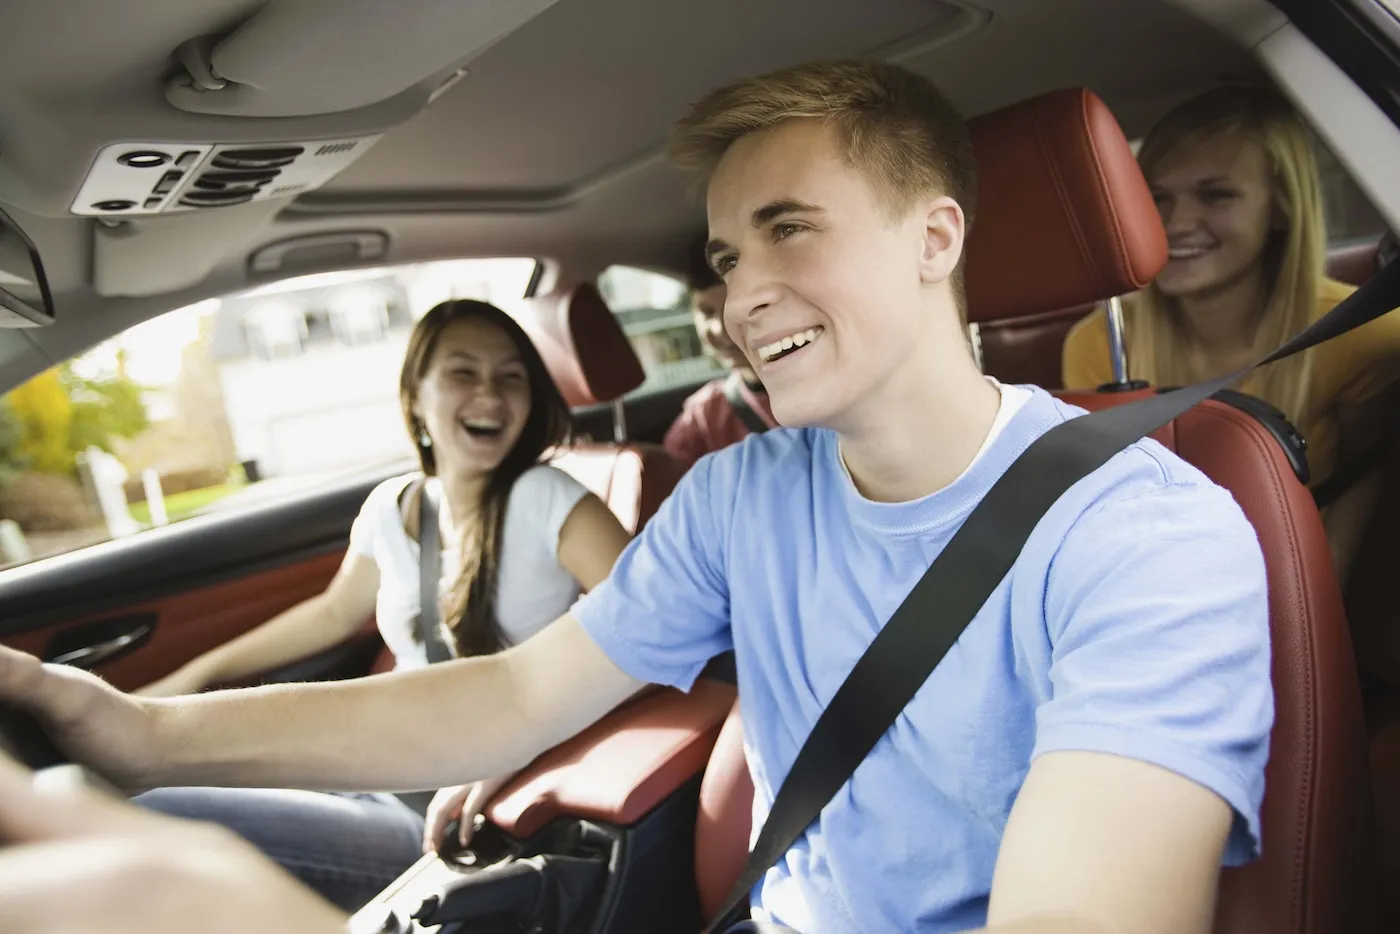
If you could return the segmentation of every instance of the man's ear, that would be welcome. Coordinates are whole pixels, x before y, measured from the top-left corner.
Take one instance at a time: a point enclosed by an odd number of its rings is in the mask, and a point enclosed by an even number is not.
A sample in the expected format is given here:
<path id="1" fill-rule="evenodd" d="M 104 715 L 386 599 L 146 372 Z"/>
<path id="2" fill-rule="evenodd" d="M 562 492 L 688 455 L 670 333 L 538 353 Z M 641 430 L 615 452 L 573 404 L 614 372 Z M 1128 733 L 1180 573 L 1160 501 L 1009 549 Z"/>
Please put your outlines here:
<path id="1" fill-rule="evenodd" d="M 928 201 L 920 213 L 924 221 L 922 248 L 920 258 L 920 277 L 923 282 L 931 284 L 948 280 L 953 274 L 962 256 L 966 230 L 964 212 L 954 199 L 944 196 Z"/>

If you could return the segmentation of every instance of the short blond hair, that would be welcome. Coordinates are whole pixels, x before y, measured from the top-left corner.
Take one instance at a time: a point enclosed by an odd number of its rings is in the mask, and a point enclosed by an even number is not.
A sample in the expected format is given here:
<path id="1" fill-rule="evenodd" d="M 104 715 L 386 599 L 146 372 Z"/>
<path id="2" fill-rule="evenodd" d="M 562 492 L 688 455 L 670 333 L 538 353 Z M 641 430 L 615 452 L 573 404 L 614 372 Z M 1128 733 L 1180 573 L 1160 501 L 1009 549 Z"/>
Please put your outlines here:
<path id="1" fill-rule="evenodd" d="M 723 156 L 737 140 L 792 119 L 808 118 L 826 121 L 837 130 L 847 164 L 866 175 L 891 218 L 901 216 L 918 197 L 943 193 L 959 203 L 970 230 L 976 206 L 976 167 L 970 138 L 963 116 L 926 78 L 902 67 L 882 61 L 848 60 L 811 62 L 735 82 L 706 94 L 674 128 L 669 144 L 669 160 L 700 190 L 707 186 Z M 963 303 L 961 262 L 953 280 L 960 309 Z"/>

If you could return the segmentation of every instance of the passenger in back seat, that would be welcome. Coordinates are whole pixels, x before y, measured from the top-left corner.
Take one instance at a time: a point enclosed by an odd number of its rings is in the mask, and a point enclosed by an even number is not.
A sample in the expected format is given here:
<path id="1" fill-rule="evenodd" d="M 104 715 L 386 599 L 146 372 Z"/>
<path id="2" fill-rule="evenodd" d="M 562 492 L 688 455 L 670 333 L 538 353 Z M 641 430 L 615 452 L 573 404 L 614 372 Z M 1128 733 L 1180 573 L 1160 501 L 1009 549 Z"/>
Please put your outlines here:
<path id="1" fill-rule="evenodd" d="M 725 332 L 723 317 L 726 287 L 704 258 L 702 244 L 696 244 L 689 279 L 695 327 L 704 347 L 730 371 L 726 376 L 708 383 L 686 399 L 682 411 L 665 435 L 664 445 L 671 454 L 684 461 L 691 462 L 739 441 L 756 430 L 776 427 L 766 390 L 742 352 Z"/>
<path id="2" fill-rule="evenodd" d="M 1305 124 L 1279 92 L 1267 87 L 1231 86 L 1214 89 L 1175 108 L 1146 135 L 1138 159 L 1152 188 L 1169 237 L 1170 259 L 1151 287 L 1125 301 L 1129 373 L 1156 386 L 1188 385 L 1232 371 L 1280 345 L 1347 297 L 1355 288 L 1325 277 L 1326 229 L 1318 174 Z M 1306 353 L 1256 371 L 1238 388 L 1273 404 L 1289 418 L 1306 439 L 1312 486 L 1325 482 L 1337 467 L 1369 449 L 1376 431 L 1390 422 L 1370 404 L 1400 377 L 1400 315 L 1389 315 Z M 1112 381 L 1105 316 L 1099 311 L 1076 325 L 1063 344 L 1064 385 L 1087 390 Z M 1344 532 L 1329 528 L 1335 554 L 1349 553 Z"/>
<path id="3" fill-rule="evenodd" d="M 608 579 L 541 635 L 500 654 L 340 685 L 301 685 L 160 701 L 132 699 L 82 671 L 63 671 L 0 649 L 0 696 L 39 709 L 60 745 L 119 780 L 354 788 L 423 787 L 468 770 L 481 778 L 521 766 L 653 682 L 689 689 L 712 656 L 734 649 L 756 823 L 761 822 L 819 714 L 894 610 L 1009 465 L 1048 430 L 1081 413 L 1038 389 L 992 384 L 976 368 L 963 329 L 962 249 L 977 197 L 971 142 L 959 114 L 923 77 L 886 62 L 820 62 L 737 83 L 706 96 L 678 127 L 673 154 L 708 190 L 709 259 L 726 283 L 725 327 L 764 381 L 783 426 L 701 459 L 623 555 Z M 1272 706 L 1264 560 L 1254 531 L 1228 492 L 1153 441 L 1140 441 L 1073 486 L 1041 520 L 1005 578 L 888 733 L 753 893 L 754 914 L 810 934 L 933 932 L 1207 934 L 1220 868 L 1256 857 Z M 288 896 L 284 887 L 245 907 L 231 881 L 223 918 L 259 919 L 264 900 Z M 464 710 L 449 742 L 432 716 Z"/>

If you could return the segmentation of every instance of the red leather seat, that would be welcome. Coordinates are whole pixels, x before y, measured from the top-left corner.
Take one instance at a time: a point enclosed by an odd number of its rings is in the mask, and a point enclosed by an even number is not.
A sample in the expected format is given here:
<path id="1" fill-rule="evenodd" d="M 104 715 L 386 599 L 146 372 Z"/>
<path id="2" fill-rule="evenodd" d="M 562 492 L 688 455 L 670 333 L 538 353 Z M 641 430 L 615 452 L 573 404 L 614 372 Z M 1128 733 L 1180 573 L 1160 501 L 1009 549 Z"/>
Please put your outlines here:
<path id="1" fill-rule="evenodd" d="M 1380 241 L 1360 242 L 1329 251 L 1326 270 L 1329 277 L 1358 287 L 1366 283 L 1380 268 Z"/>
<path id="2" fill-rule="evenodd" d="M 1268 570 L 1276 712 L 1263 813 L 1264 856 L 1249 866 L 1223 872 L 1215 929 L 1222 934 L 1335 934 L 1373 930 L 1375 895 L 1365 736 L 1353 652 L 1323 528 L 1307 490 L 1296 480 L 1281 448 L 1251 416 L 1214 400 L 1196 408 L 1155 435 L 1232 492 L 1259 534 Z M 1010 319 L 1098 302 L 1146 285 L 1165 260 L 1165 238 L 1153 202 L 1122 132 L 1104 104 L 1086 90 L 1051 93 L 972 122 L 981 178 L 981 204 L 969 245 L 967 280 L 970 320 L 984 322 Z M 706 912 L 715 911 L 744 860 L 751 802 L 739 730 L 731 723 L 720 735 L 703 784 L 696 842 L 697 882 Z M 1133 394 L 1078 394 L 1069 400 L 1090 408 L 1119 404 Z"/>
<path id="3" fill-rule="evenodd" d="M 644 382 L 645 372 L 628 338 L 594 285 L 587 283 L 527 301 L 519 319 L 541 353 L 552 376 L 571 408 L 617 401 Z M 627 529 L 635 533 L 652 517 L 687 467 L 656 444 L 586 442 L 577 445 L 553 461 L 605 501 Z"/>
<path id="4" fill-rule="evenodd" d="M 1094 306 L 1088 305 L 1001 321 L 990 320 L 975 322 L 977 343 L 980 347 L 983 372 L 1007 384 L 1030 384 L 1053 390 L 1062 387 L 1062 348 L 1068 333 L 1079 320 L 1094 310 Z"/>
<path id="5" fill-rule="evenodd" d="M 1400 435 L 1395 436 L 1380 470 L 1382 486 L 1357 549 L 1346 586 L 1346 606 L 1357 651 L 1358 664 L 1367 686 L 1366 698 L 1379 864 L 1389 927 L 1400 921 L 1400 608 L 1394 583 L 1397 540 L 1400 536 Z"/>

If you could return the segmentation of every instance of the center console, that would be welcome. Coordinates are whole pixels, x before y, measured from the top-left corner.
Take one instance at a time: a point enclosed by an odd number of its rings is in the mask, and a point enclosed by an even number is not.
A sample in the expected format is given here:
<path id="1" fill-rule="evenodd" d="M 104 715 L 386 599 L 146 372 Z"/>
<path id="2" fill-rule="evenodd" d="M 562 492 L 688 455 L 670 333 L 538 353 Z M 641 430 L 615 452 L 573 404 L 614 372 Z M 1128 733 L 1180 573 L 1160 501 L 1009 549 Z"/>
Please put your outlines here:
<path id="1" fill-rule="evenodd" d="M 426 856 L 355 915 L 350 925 L 354 934 L 415 934 L 420 931 L 480 934 L 516 932 L 639 934 L 661 930 L 699 930 L 700 913 L 694 877 L 693 844 L 700 779 L 719 731 L 735 699 L 731 685 L 701 680 L 689 694 L 657 689 L 630 701 L 575 738 L 540 757 L 506 786 L 491 804 L 469 847 Z"/>

